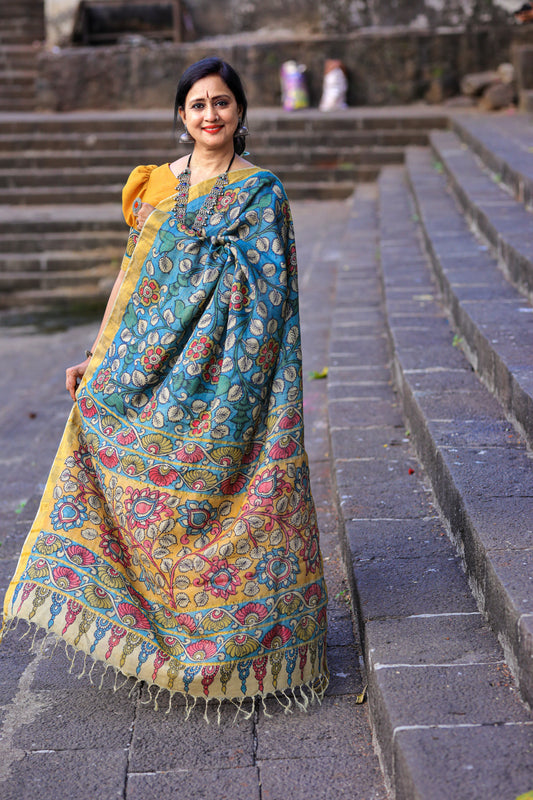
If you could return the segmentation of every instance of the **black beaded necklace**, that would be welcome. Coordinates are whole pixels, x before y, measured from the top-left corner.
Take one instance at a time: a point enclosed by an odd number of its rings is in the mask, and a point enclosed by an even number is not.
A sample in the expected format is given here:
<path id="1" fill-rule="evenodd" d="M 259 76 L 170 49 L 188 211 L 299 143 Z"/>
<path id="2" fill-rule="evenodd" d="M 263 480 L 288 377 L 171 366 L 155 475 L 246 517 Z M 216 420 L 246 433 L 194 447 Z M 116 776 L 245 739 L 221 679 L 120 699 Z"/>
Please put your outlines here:
<path id="1" fill-rule="evenodd" d="M 197 214 L 190 228 L 199 233 L 205 225 L 217 201 L 223 190 L 229 181 L 228 174 L 235 159 L 236 153 L 234 152 L 228 165 L 224 173 L 218 176 L 212 188 Z M 175 204 L 172 211 L 179 223 L 183 223 L 185 219 L 190 186 L 190 178 L 191 174 L 190 165 L 192 154 L 191 152 L 186 167 L 179 176 L 179 181 L 176 187 L 177 196 Z"/>

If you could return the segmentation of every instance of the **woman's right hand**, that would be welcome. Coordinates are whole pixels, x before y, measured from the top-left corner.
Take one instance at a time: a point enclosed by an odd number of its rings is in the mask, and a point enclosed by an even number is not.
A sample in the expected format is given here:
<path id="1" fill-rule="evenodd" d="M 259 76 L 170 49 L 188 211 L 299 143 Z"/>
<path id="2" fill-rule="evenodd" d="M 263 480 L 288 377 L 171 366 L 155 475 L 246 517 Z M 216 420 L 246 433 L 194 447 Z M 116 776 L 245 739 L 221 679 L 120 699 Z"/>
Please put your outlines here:
<path id="1" fill-rule="evenodd" d="M 66 369 L 66 388 L 70 395 L 73 401 L 75 401 L 77 388 L 86 370 L 90 360 L 88 357 L 86 360 Z"/>

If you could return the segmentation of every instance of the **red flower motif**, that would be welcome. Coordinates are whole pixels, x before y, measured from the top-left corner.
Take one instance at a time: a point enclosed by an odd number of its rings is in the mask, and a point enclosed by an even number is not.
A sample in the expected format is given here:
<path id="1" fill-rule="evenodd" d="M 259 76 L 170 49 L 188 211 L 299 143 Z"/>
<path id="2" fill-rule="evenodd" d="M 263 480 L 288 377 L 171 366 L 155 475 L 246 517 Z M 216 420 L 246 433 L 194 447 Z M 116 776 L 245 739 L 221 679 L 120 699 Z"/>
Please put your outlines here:
<path id="1" fill-rule="evenodd" d="M 102 524 L 99 545 L 105 555 L 115 562 L 128 566 L 131 560 L 129 554 L 123 548 L 120 542 L 112 531 L 108 530 Z"/>
<path id="2" fill-rule="evenodd" d="M 210 640 L 205 639 L 193 643 L 186 647 L 186 651 L 190 658 L 196 661 L 202 661 L 214 656 L 217 650 L 216 644 Z"/>
<path id="3" fill-rule="evenodd" d="M 195 361 L 201 358 L 205 358 L 209 353 L 212 343 L 208 336 L 203 335 L 194 339 L 193 339 L 186 352 L 186 357 Z"/>
<path id="4" fill-rule="evenodd" d="M 238 311 L 248 306 L 250 302 L 249 294 L 249 290 L 247 286 L 238 282 L 232 284 L 231 294 L 230 307 Z"/>
<path id="5" fill-rule="evenodd" d="M 220 487 L 222 494 L 231 495 L 239 493 L 242 490 L 246 483 L 246 476 L 241 473 L 234 473 L 222 482 Z"/>
<path id="6" fill-rule="evenodd" d="M 117 442 L 122 445 L 128 445 L 132 443 L 136 440 L 136 435 L 133 429 L 131 428 L 127 430 L 118 434 L 116 438 Z"/>
<path id="7" fill-rule="evenodd" d="M 275 499 L 281 495 L 283 490 L 283 483 L 281 471 L 274 467 L 256 476 L 250 490 L 250 503 L 254 506 L 262 505 L 265 501 Z"/>
<path id="8" fill-rule="evenodd" d="M 79 405 L 83 415 L 86 418 L 90 418 L 97 414 L 97 408 L 93 400 L 90 398 L 83 397 L 79 402 Z"/>
<path id="9" fill-rule="evenodd" d="M 129 495 L 125 502 L 126 509 L 133 525 L 137 527 L 146 528 L 153 523 L 160 522 L 163 517 L 168 517 L 172 516 L 172 510 L 165 505 L 165 501 L 168 499 L 169 495 L 147 487 L 141 490 L 135 490 L 131 487 L 127 487 L 126 494 Z"/>
<path id="10" fill-rule="evenodd" d="M 246 453 L 243 458 L 242 461 L 243 464 L 248 464 L 254 461 L 257 457 L 261 451 L 263 445 L 259 441 L 252 446 L 249 452 Z"/>
<path id="11" fill-rule="evenodd" d="M 206 365 L 203 370 L 203 377 L 205 381 L 215 384 L 219 382 L 222 367 L 223 359 L 213 356 Z"/>
<path id="12" fill-rule="evenodd" d="M 256 625 L 268 615 L 269 611 L 263 604 L 250 602 L 239 609 L 234 615 L 241 624 L 251 626 Z"/>
<path id="13" fill-rule="evenodd" d="M 57 586 L 62 589 L 70 589 L 80 586 L 81 581 L 78 575 L 70 568 L 62 566 L 58 566 L 52 570 L 52 576 Z"/>
<path id="14" fill-rule="evenodd" d="M 176 620 L 176 625 L 185 628 L 192 635 L 196 629 L 196 624 L 194 620 L 191 616 L 187 614 L 182 613 L 177 615 Z"/>
<path id="15" fill-rule="evenodd" d="M 84 450 L 74 451 L 74 457 L 78 465 L 83 469 L 89 471 L 93 471 L 94 468 L 93 463 L 91 456 L 87 451 Z"/>
<path id="16" fill-rule="evenodd" d="M 164 363 L 168 358 L 168 353 L 166 353 L 163 347 L 159 346 L 148 347 L 141 358 L 141 363 L 146 371 L 151 371 L 156 369 Z"/>
<path id="17" fill-rule="evenodd" d="M 242 582 L 239 576 L 239 569 L 235 566 L 228 564 L 227 560 L 214 557 L 208 569 L 200 576 L 205 585 L 204 589 L 216 597 L 220 597 L 227 599 L 229 595 L 233 595 L 237 593 L 237 588 Z"/>
<path id="18" fill-rule="evenodd" d="M 222 212 L 226 210 L 234 201 L 238 193 L 233 190 L 228 190 L 220 196 L 217 202 L 215 207 L 217 211 Z"/>
<path id="19" fill-rule="evenodd" d="M 272 458 L 279 459 L 289 458 L 294 453 L 297 448 L 297 443 L 287 435 L 284 435 L 270 447 L 270 455 Z"/>
<path id="20" fill-rule="evenodd" d="M 88 565 L 92 564 L 96 561 L 94 554 L 84 547 L 80 545 L 72 545 L 67 547 L 66 551 L 71 561 L 79 565 Z"/>
<path id="21" fill-rule="evenodd" d="M 191 425 L 191 431 L 192 435 L 197 436 L 201 436 L 205 432 L 209 431 L 211 423 L 210 422 L 210 412 L 206 411 L 201 414 L 199 418 L 194 420 Z"/>
<path id="22" fill-rule="evenodd" d="M 93 387 L 95 391 L 101 391 L 105 386 L 108 382 L 111 377 L 111 371 L 109 367 L 105 369 L 101 369 L 96 376 L 93 382 Z"/>
<path id="23" fill-rule="evenodd" d="M 195 463 L 203 459 L 204 455 L 204 452 L 200 446 L 192 442 L 184 444 L 176 453 L 177 460 L 187 463 Z"/>
<path id="24" fill-rule="evenodd" d="M 267 372 L 274 364 L 277 358 L 279 351 L 279 345 L 275 340 L 271 339 L 266 343 L 262 345 L 259 351 L 259 354 L 256 360 L 262 371 Z"/>
<path id="25" fill-rule="evenodd" d="M 131 627 L 133 627 L 145 630 L 150 630 L 150 624 L 148 620 L 138 607 L 132 604 L 127 602 L 118 603 L 117 610 L 122 621 Z"/>
<path id="26" fill-rule="evenodd" d="M 292 634 L 291 630 L 285 626 L 277 624 L 266 633 L 262 640 L 262 644 L 267 648 L 272 649 L 279 649 L 291 638 Z"/>
<path id="27" fill-rule="evenodd" d="M 153 398 L 143 409 L 139 416 L 140 421 L 145 421 L 151 418 L 157 407 L 157 399 Z"/>
<path id="28" fill-rule="evenodd" d="M 157 485 L 162 485 L 167 486 L 173 483 L 178 476 L 178 472 L 174 469 L 168 466 L 160 465 L 149 470 L 148 474 L 150 479 Z"/>
<path id="29" fill-rule="evenodd" d="M 293 408 L 287 410 L 286 414 L 282 417 L 279 423 L 279 428 L 283 430 L 287 430 L 295 427 L 300 424 L 302 420 L 300 415 L 297 411 Z"/>
<path id="30" fill-rule="evenodd" d="M 98 451 L 98 455 L 100 460 L 105 467 L 111 468 L 115 467 L 118 463 L 119 459 L 116 450 L 112 447 L 106 447 Z"/>
<path id="31" fill-rule="evenodd" d="M 322 591 L 318 584 L 315 583 L 308 587 L 304 595 L 304 600 L 308 606 L 316 606 L 322 599 Z"/>
<path id="32" fill-rule="evenodd" d="M 146 277 L 145 276 L 138 291 L 141 303 L 145 306 L 149 306 L 150 304 L 158 302 L 160 298 L 160 286 L 154 279 Z"/>
<path id="33" fill-rule="evenodd" d="M 296 248 L 294 244 L 291 244 L 289 250 L 289 273 L 292 274 L 296 272 L 297 266 L 297 259 Z"/>

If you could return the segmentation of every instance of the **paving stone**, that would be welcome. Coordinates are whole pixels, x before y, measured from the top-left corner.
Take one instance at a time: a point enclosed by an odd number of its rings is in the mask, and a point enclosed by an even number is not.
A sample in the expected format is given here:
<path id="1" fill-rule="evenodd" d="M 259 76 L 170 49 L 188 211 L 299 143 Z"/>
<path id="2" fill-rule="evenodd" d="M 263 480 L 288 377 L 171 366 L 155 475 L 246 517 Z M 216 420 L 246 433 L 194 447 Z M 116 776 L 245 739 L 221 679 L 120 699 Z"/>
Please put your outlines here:
<path id="1" fill-rule="evenodd" d="M 188 769 L 208 769 L 214 764 L 225 763 L 234 767 L 248 767 L 254 765 L 253 738 L 253 721 L 237 715 L 236 708 L 228 703 L 221 706 L 220 726 L 216 722 L 216 713 L 209 718 L 213 724 L 207 725 L 203 715 L 204 704 L 200 698 L 197 706 L 186 721 L 184 707 L 173 707 L 168 715 L 149 706 L 140 706 L 137 713 L 130 752 L 130 769 L 134 772 L 156 772 L 174 769 L 177 760 L 188 763 Z"/>
<path id="2" fill-rule="evenodd" d="M 401 563 L 402 568 L 400 573 L 397 560 L 375 562 L 368 564 L 359 564 L 354 568 L 360 602 L 360 607 L 365 620 L 421 614 L 440 614 L 458 612 L 472 612 L 478 609 L 470 593 L 458 559 L 446 555 L 415 559 L 407 559 Z"/>
<path id="3" fill-rule="evenodd" d="M 513 800 L 531 790 L 533 769 L 533 726 L 512 725 L 506 726 L 476 725 L 471 727 L 438 728 L 406 730 L 399 731 L 396 736 L 396 747 L 395 780 L 397 800 L 412 800 L 416 797 L 438 800 L 449 800 L 453 797 L 462 800 L 485 800 L 492 797 L 501 800 Z"/>
<path id="4" fill-rule="evenodd" d="M 0 794 L 3 800 L 85 800 L 89 798 L 101 798 L 107 800 L 122 800 L 127 764 L 127 751 L 123 748 L 112 748 L 108 746 L 101 749 L 49 749 L 26 754 L 24 758 L 12 765 L 10 778 L 0 783 Z"/>
<path id="5" fill-rule="evenodd" d="M 440 518 L 435 516 L 428 518 L 410 519 L 406 518 L 386 519 L 355 519 L 346 521 L 346 533 L 354 565 L 363 567 L 367 564 L 397 560 L 437 557 L 455 558 L 455 548 L 446 536 Z"/>
<path id="6" fill-rule="evenodd" d="M 280 800 L 287 797 L 290 789 L 291 800 L 308 800 L 311 786 L 314 800 L 350 800 L 354 799 L 354 785 L 359 793 L 362 789 L 363 776 L 359 777 L 361 766 L 352 755 L 346 755 L 342 758 L 310 758 L 278 759 L 259 764 L 262 790 L 262 800 Z M 373 800 L 386 800 L 387 796 L 384 789 L 377 788 L 370 796 Z M 371 753 L 370 741 L 366 746 L 366 752 Z"/>
<path id="7" fill-rule="evenodd" d="M 365 426 L 382 424 L 403 427 L 403 421 L 398 408 L 391 408 L 390 402 L 384 400 L 370 401 L 366 398 L 359 400 L 340 400 L 332 406 L 330 418 L 333 427 L 344 427 Z"/>
<path id="8" fill-rule="evenodd" d="M 42 705 L 42 709 L 36 722 L 30 725 L 25 725 L 18 729 L 13 738 L 14 747 L 26 750 L 98 749 L 102 745 L 104 735 L 107 748 L 118 750 L 128 746 L 131 736 L 130 730 L 134 715 L 135 700 L 126 698 L 120 693 L 115 694 L 109 691 L 97 691 L 88 684 L 79 686 L 77 692 L 71 689 L 39 691 L 35 694 Z"/>
<path id="9" fill-rule="evenodd" d="M 140 773 L 132 773 L 128 774 L 127 791 L 127 800 L 146 800 L 149 796 L 160 800 L 173 800 L 177 797 L 182 797 L 188 800 L 205 800 L 214 796 L 219 800 L 260 800 L 259 769 L 255 766 L 236 768 L 231 767 L 208 770 L 194 768 L 184 760 L 176 759 L 182 766 L 160 772 Z"/>
<path id="10" fill-rule="evenodd" d="M 384 665 L 463 664 L 495 662 L 502 662 L 503 653 L 491 629 L 484 621 L 479 612 L 466 613 L 413 616 L 399 619 L 373 620 L 367 622 L 365 633 L 369 657 L 373 665 Z"/>
<path id="11" fill-rule="evenodd" d="M 308 709 L 306 720 L 310 723 L 303 725 L 299 714 L 277 714 L 271 719 L 261 715 L 258 719 L 256 732 L 257 740 L 257 752 L 256 756 L 258 763 L 272 761 L 277 763 L 279 759 L 323 758 L 338 759 L 342 765 L 342 757 L 354 753 L 354 742 L 360 737 L 368 739 L 368 732 L 365 731 L 363 721 L 367 710 L 362 706 L 357 706 L 353 694 L 339 697 L 325 697 L 321 705 L 315 704 Z M 338 723 L 341 719 L 349 726 L 350 736 L 339 736 Z M 268 705 L 269 712 L 276 709 L 271 699 Z"/>

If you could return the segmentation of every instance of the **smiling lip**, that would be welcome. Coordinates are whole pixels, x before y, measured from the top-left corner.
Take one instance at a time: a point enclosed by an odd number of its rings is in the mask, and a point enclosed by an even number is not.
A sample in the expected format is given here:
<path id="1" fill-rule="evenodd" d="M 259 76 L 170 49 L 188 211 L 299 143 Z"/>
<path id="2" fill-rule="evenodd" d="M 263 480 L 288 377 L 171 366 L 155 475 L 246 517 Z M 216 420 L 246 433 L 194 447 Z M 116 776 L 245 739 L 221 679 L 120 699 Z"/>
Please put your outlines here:
<path id="1" fill-rule="evenodd" d="M 204 131 L 208 133 L 215 133 L 221 130 L 223 126 L 218 125 L 220 126 L 207 126 L 203 128 Z"/>

